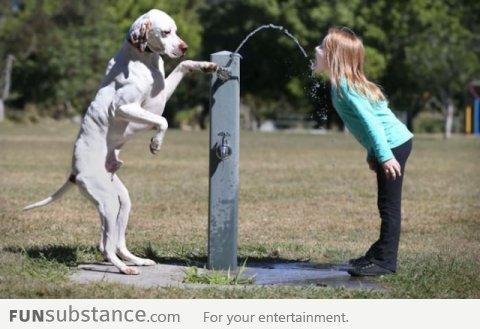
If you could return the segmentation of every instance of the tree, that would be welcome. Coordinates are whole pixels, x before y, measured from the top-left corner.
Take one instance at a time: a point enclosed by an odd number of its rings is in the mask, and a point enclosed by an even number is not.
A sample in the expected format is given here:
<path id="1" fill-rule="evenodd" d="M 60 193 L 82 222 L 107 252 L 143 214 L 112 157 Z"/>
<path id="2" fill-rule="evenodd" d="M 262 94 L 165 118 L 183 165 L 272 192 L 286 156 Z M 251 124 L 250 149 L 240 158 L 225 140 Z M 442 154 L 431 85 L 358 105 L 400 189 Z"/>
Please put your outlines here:
<path id="1" fill-rule="evenodd" d="M 0 100 L 0 121 L 3 121 L 5 116 L 5 103 L 8 99 L 10 95 L 13 65 L 16 58 L 16 56 L 24 56 L 30 54 L 36 42 L 36 38 L 32 36 L 31 29 L 24 29 L 25 33 L 18 38 L 20 42 L 10 44 L 7 42 L 1 42 L 10 34 L 12 30 L 19 29 L 19 26 L 23 27 L 21 17 L 16 17 L 20 8 L 16 6 L 16 2 L 9 3 L 8 1 L 2 0 L 0 3 L 6 10 L 0 14 L 0 72 L 4 72 L 0 78 L 0 86 L 2 86 L 2 92 Z"/>
<path id="2" fill-rule="evenodd" d="M 1 9 L 6 8 L 0 15 L 0 72 L 5 72 L 8 54 L 13 54 L 17 60 L 12 68 L 12 86 L 7 106 L 20 109 L 32 103 L 45 115 L 60 116 L 69 103 L 80 113 L 84 112 L 96 91 L 108 60 L 114 55 L 135 18 L 152 8 L 163 9 L 176 19 L 179 34 L 190 46 L 187 56 L 194 59 L 208 60 L 210 54 L 222 50 L 234 50 L 249 33 L 261 25 L 270 23 L 283 26 L 297 38 L 309 57 L 304 57 L 294 42 L 279 30 L 264 30 L 255 35 L 240 51 L 243 58 L 241 62 L 242 100 L 250 105 L 258 121 L 282 113 L 312 113 L 318 107 L 326 107 L 309 96 L 313 82 L 310 74 L 309 61 L 313 59 L 313 51 L 331 26 L 349 26 L 364 40 L 366 52 L 366 73 L 369 78 L 383 86 L 394 110 L 407 110 L 411 119 L 429 105 L 435 104 L 451 118 L 452 110 L 466 103 L 465 91 L 471 80 L 479 79 L 479 63 L 476 57 L 480 51 L 480 22 L 477 18 L 480 7 L 480 2 L 473 0 L 354 0 L 348 1 L 326 0 L 144 0 L 105 1 L 89 0 L 80 1 L 58 0 L 0 0 Z M 191 74 L 179 87 L 168 104 L 166 114 L 170 122 L 176 112 L 201 106 L 208 111 L 208 76 Z M 178 61 L 166 60 L 166 72 L 171 71 Z M 330 111 L 330 118 L 335 117 L 335 111 Z M 319 93 L 328 94 L 322 88 Z"/>
<path id="3" fill-rule="evenodd" d="M 360 0 L 348 1 L 276 0 L 258 0 L 234 1 L 211 0 L 201 13 L 205 27 L 203 46 L 205 56 L 220 50 L 235 50 L 242 40 L 252 31 L 262 25 L 270 23 L 284 27 L 295 36 L 306 51 L 308 58 L 304 57 L 292 40 L 277 30 L 262 30 L 243 46 L 240 52 L 243 57 L 241 63 L 242 99 L 251 106 L 257 121 L 274 117 L 280 113 L 313 113 L 317 107 L 329 107 L 323 103 L 323 97 L 309 97 L 313 83 L 310 71 L 310 62 L 314 57 L 314 49 L 321 41 L 330 26 L 348 26 L 355 29 L 358 11 L 362 4 Z M 370 76 L 380 79 L 386 67 L 386 57 L 374 47 L 366 45 L 368 62 L 367 69 Z M 336 113 L 330 111 L 332 118 Z M 322 100 L 322 104 L 318 104 L 318 99 Z M 319 92 L 326 92 L 322 87 Z"/>
<path id="4" fill-rule="evenodd" d="M 5 115 L 5 109 L 4 102 L 9 96 L 11 84 L 11 74 L 13 63 L 15 59 L 16 58 L 12 55 L 10 53 L 7 57 L 6 61 L 4 74 L 3 79 L 3 89 L 2 96 L 0 99 L 0 121 L 1 123 L 4 119 Z"/>
<path id="5" fill-rule="evenodd" d="M 105 66 L 104 54 L 106 49 L 110 48 L 109 35 L 112 30 L 100 25 L 102 20 L 98 19 L 99 24 L 92 24 L 102 13 L 98 1 L 90 0 L 79 2 L 72 2 L 61 0 L 45 0 L 41 1 L 27 0 L 13 2 L 17 6 L 11 6 L 7 13 L 5 27 L 0 35 L 1 45 L 0 53 L 4 54 L 13 53 L 17 59 L 12 76 L 13 91 L 16 96 L 11 101 L 12 107 L 20 109 L 32 103 L 39 111 L 52 116 L 62 115 L 66 104 L 72 104 L 76 107 L 81 108 L 85 106 L 86 100 L 96 88 Z"/>
<path id="6" fill-rule="evenodd" d="M 206 23 L 204 43 L 205 57 L 208 53 L 221 49 L 233 50 L 248 33 L 262 24 L 271 23 L 284 26 L 297 37 L 310 54 L 330 26 L 349 26 L 363 39 L 366 50 L 366 72 L 368 77 L 384 87 L 393 109 L 408 111 L 411 120 L 430 103 L 440 104 L 450 123 L 453 109 L 466 100 L 464 94 L 470 79 L 478 75 L 478 62 L 474 55 L 479 53 L 479 22 L 476 18 L 480 5 L 475 0 L 387 0 L 320 1 L 308 0 L 259 0 L 235 1 L 210 0 L 210 6 L 202 14 Z M 268 116 L 281 111 L 309 111 L 313 105 L 307 101 L 305 89 L 309 81 L 308 72 L 292 42 L 276 31 L 263 31 L 242 48 L 242 95 L 256 105 L 256 114 Z"/>
<path id="7" fill-rule="evenodd" d="M 426 0 L 374 0 L 365 2 L 358 14 L 358 28 L 368 44 L 372 45 L 385 55 L 387 67 L 380 79 L 394 108 L 408 110 L 410 121 L 422 110 L 433 105 L 445 114 L 445 136 L 449 137 L 455 107 L 462 105 L 465 100 L 465 92 L 469 83 L 473 77 L 478 76 L 478 60 L 475 55 L 479 53 L 479 23 L 475 16 L 480 7 L 477 1 L 467 0 L 450 0 L 446 1 Z"/>
<path id="8" fill-rule="evenodd" d="M 411 43 L 405 49 L 406 56 L 405 63 L 408 68 L 410 78 L 414 84 L 423 95 L 424 104 L 441 110 L 445 118 L 444 138 L 449 138 L 451 134 L 455 109 L 462 104 L 469 84 L 480 71 L 480 67 L 478 63 L 478 54 L 472 51 L 475 35 L 463 25 L 463 18 L 464 8 L 458 6 L 457 1 L 436 2 L 432 1 L 416 2 L 418 15 L 422 28 L 412 39 Z"/>
<path id="9" fill-rule="evenodd" d="M 14 67 L 12 77 L 12 95 L 9 104 L 12 108 L 22 109 L 31 104 L 43 115 L 58 117 L 72 114 L 67 111 L 72 108 L 79 113 L 85 112 L 97 89 L 109 59 L 114 55 L 124 41 L 129 27 L 138 16 L 153 8 L 163 9 L 175 18 L 181 36 L 189 45 L 189 56 L 198 56 L 200 51 L 202 27 L 198 22 L 197 8 L 201 1 L 197 0 L 168 1 L 138 0 L 126 0 L 121 2 L 110 0 L 105 1 L 89 0 L 80 1 L 58 0 L 22 0 L 14 1 L 15 6 L 10 6 L 10 1 L 0 0 L 8 3 L 5 8 L 9 8 L 0 19 L 0 64 L 10 52 L 18 59 Z M 208 99 L 208 95 L 200 97 L 195 94 L 189 97 L 191 86 L 196 86 L 202 77 L 198 75 L 186 79 L 187 85 L 182 84 L 173 97 L 170 103 L 181 107 L 190 102 L 196 104 Z M 166 65 L 167 74 L 178 62 L 167 60 Z"/>

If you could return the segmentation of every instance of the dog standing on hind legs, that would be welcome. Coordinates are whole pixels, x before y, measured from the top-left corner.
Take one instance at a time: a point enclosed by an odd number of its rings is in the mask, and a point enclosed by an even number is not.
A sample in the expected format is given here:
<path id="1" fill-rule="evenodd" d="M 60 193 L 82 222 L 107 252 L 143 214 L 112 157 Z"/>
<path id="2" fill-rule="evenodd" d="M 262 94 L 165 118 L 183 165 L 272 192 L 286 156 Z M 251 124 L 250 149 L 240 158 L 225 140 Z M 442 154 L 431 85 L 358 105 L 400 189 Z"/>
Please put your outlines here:
<path id="1" fill-rule="evenodd" d="M 131 136 L 140 131 L 155 129 L 157 133 L 152 137 L 149 147 L 153 155 L 160 150 L 168 125 L 166 120 L 162 115 L 166 103 L 186 73 L 196 70 L 207 72 L 215 72 L 218 66 L 212 62 L 183 61 L 165 78 L 162 55 L 172 58 L 178 58 L 184 55 L 188 47 L 184 41 L 178 37 L 176 24 L 172 18 L 162 11 L 154 9 L 139 17 L 132 25 L 126 39 L 118 53 L 110 61 L 99 89 L 83 119 L 73 152 L 71 175 L 62 187 L 48 198 L 24 208 L 28 210 L 46 205 L 57 199 L 76 183 L 82 193 L 95 204 L 101 218 L 101 227 L 100 250 L 106 258 L 123 273 L 131 275 L 139 274 L 138 269 L 126 265 L 122 260 L 130 262 L 138 266 L 147 266 L 156 264 L 153 260 L 136 257 L 127 249 L 125 236 L 131 204 L 127 189 L 115 173 L 124 164 L 119 158 L 120 149 Z"/>

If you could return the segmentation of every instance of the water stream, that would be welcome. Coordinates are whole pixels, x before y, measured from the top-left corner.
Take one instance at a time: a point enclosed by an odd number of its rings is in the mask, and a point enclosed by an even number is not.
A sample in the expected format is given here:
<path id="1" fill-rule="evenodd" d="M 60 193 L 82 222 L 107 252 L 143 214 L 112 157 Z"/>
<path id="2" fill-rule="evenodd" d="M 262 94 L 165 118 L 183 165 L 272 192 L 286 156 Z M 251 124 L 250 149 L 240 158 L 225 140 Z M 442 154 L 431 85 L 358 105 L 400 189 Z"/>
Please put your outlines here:
<path id="1" fill-rule="evenodd" d="M 259 27 L 253 31 L 249 34 L 247 36 L 240 44 L 233 53 L 239 53 L 240 50 L 247 41 L 254 35 L 261 30 L 268 28 L 272 29 L 276 29 L 281 31 L 293 40 L 296 44 L 306 59 L 308 56 L 306 52 L 299 42 L 298 39 L 289 32 L 284 27 L 272 24 L 267 24 Z"/>
<path id="2" fill-rule="evenodd" d="M 321 125 L 326 122 L 328 113 L 327 98 L 327 86 L 325 82 L 318 79 L 314 76 L 313 71 L 310 77 L 312 84 L 308 92 L 309 96 L 314 100 L 316 109 L 314 114 L 312 114 L 310 118 L 316 120 Z M 249 39 L 253 37 L 255 34 L 264 29 L 275 29 L 282 32 L 294 41 L 297 46 L 305 58 L 308 59 L 307 53 L 298 40 L 298 39 L 282 26 L 271 24 L 267 24 L 260 26 L 248 34 L 241 42 L 232 54 L 238 54 L 241 49 Z M 231 77 L 228 69 L 229 63 L 225 67 L 219 68 L 218 73 L 221 79 L 225 80 Z M 308 70 L 313 70 L 315 63 L 311 58 L 308 63 Z"/>

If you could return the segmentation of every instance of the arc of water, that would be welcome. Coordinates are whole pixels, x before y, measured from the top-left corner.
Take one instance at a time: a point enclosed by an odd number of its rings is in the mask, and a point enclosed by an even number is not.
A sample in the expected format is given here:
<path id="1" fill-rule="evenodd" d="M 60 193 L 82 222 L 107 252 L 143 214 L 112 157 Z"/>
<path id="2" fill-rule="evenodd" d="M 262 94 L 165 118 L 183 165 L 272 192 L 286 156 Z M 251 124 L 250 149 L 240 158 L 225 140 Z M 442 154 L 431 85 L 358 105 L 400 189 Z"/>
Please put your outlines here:
<path id="1" fill-rule="evenodd" d="M 302 53 L 307 59 L 309 57 L 308 56 L 306 52 L 302 46 L 300 44 L 297 38 L 294 36 L 286 29 L 282 26 L 280 26 L 272 24 L 266 24 L 259 27 L 253 31 L 249 34 L 247 36 L 240 44 L 234 52 L 234 53 L 238 53 L 240 50 L 249 39 L 255 34 L 261 30 L 268 28 L 280 30 L 294 41 Z"/>

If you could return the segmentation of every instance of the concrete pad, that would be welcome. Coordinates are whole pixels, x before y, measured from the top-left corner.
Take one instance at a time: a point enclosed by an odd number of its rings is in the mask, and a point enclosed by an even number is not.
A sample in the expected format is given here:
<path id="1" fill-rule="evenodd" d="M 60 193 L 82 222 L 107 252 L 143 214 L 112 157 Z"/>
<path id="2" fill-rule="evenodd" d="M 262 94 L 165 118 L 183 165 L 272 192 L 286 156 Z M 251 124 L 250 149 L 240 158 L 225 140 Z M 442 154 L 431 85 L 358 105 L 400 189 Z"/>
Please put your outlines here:
<path id="1" fill-rule="evenodd" d="M 137 286 L 145 288 L 166 287 L 194 287 L 203 285 L 181 283 L 185 276 L 183 271 L 188 270 L 188 267 L 173 265 L 158 264 L 154 266 L 139 267 L 141 273 L 138 275 L 125 275 L 120 273 L 118 269 L 109 263 L 94 263 L 90 264 L 83 264 L 79 266 L 77 271 L 70 279 L 76 283 L 88 283 L 102 281 L 112 283 L 118 283 Z"/>
<path id="2" fill-rule="evenodd" d="M 385 289 L 373 278 L 352 278 L 346 271 L 349 266 L 340 264 L 319 264 L 304 262 L 296 262 L 294 263 L 266 263 L 250 264 L 245 270 L 242 277 L 255 277 L 255 282 L 251 285 L 227 286 L 240 288 L 266 286 L 299 286 L 330 287 L 336 288 L 341 287 L 353 289 L 378 290 Z M 147 267 L 140 267 L 141 275 L 130 276 L 122 274 L 110 263 L 81 264 L 71 278 L 73 282 L 82 284 L 102 281 L 106 282 L 133 285 L 145 288 L 168 287 L 193 288 L 204 288 L 221 287 L 216 285 L 183 283 L 185 272 L 189 268 L 185 266 L 160 264 Z M 204 270 L 203 265 L 198 267 L 201 274 Z"/>

